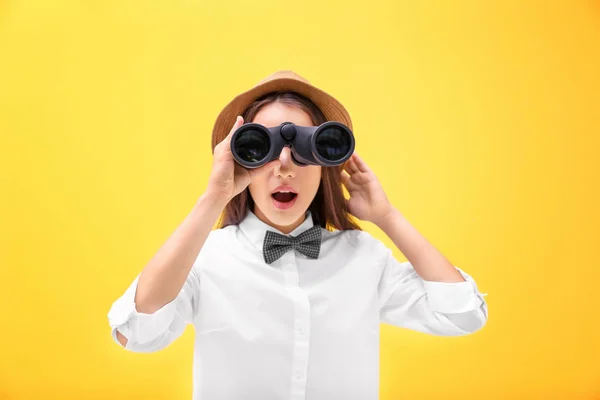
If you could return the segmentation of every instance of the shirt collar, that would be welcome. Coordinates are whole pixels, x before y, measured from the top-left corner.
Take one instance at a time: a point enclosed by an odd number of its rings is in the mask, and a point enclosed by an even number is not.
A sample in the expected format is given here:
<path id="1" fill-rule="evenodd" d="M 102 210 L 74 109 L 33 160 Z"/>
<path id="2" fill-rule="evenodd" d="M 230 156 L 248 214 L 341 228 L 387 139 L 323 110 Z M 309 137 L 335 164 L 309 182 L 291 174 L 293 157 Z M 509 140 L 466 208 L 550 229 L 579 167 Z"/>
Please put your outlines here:
<path id="1" fill-rule="evenodd" d="M 310 211 L 306 212 L 304 221 L 295 229 L 288 234 L 286 234 L 260 220 L 251 210 L 248 210 L 246 217 L 239 223 L 239 228 L 242 232 L 257 248 L 262 249 L 264 238 L 267 230 L 268 230 L 287 236 L 296 236 L 314 226 L 314 222 Z"/>

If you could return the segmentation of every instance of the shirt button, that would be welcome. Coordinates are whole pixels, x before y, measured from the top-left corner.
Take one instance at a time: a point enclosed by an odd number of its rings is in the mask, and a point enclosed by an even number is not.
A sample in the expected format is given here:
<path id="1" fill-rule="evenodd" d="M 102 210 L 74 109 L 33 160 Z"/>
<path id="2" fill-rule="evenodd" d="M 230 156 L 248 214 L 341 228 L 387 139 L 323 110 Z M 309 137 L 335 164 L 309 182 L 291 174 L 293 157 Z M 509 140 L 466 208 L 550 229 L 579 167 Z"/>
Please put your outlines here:
<path id="1" fill-rule="evenodd" d="M 302 373 L 300 372 L 296 372 L 296 377 L 297 379 L 301 379 L 302 377 Z"/>
<path id="2" fill-rule="evenodd" d="M 297 329 L 297 332 L 300 334 L 304 334 L 305 330 L 304 329 L 300 327 L 300 328 Z"/>

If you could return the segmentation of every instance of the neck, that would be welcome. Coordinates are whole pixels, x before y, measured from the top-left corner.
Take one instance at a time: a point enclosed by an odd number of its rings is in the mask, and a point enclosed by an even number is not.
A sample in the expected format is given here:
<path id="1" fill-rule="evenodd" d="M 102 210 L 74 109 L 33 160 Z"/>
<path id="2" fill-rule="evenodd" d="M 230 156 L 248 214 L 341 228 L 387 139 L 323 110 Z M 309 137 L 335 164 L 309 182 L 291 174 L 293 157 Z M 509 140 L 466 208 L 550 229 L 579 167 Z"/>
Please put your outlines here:
<path id="1" fill-rule="evenodd" d="M 298 227 L 303 223 L 305 219 L 304 215 L 302 216 L 296 221 L 292 224 L 283 226 L 275 224 L 268 219 L 256 206 L 253 211 L 257 218 L 268 225 L 272 227 L 285 234 L 288 234 L 294 230 Z"/>

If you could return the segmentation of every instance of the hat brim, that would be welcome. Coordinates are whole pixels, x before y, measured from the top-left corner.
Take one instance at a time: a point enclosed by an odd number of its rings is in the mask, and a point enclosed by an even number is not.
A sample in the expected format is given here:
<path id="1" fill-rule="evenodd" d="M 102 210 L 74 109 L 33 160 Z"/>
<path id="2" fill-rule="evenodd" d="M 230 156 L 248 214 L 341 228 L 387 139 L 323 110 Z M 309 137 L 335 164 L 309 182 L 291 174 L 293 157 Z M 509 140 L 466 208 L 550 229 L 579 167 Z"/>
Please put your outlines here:
<path id="1" fill-rule="evenodd" d="M 342 123 L 352 130 L 352 122 L 349 113 L 341 103 L 331 95 L 312 85 L 299 80 L 288 78 L 277 78 L 258 85 L 249 90 L 238 95 L 230 102 L 227 104 L 219 114 L 214 125 L 212 135 L 212 149 L 225 138 L 231 130 L 238 116 L 243 114 L 252 102 L 269 93 L 283 91 L 292 91 L 304 96 L 310 100 L 321 110 L 328 121 L 334 121 Z"/>

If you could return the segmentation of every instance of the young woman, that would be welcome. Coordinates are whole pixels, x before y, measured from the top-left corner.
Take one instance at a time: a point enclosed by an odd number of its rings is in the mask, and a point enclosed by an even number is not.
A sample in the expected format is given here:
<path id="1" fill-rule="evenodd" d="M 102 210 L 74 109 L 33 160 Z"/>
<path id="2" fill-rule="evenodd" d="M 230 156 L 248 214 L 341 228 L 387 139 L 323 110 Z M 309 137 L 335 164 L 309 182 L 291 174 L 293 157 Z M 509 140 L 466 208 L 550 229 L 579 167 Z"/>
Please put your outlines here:
<path id="1" fill-rule="evenodd" d="M 299 166 L 292 161 L 289 147 L 283 149 L 279 158 L 258 169 L 244 169 L 234 161 L 230 148 L 231 134 L 246 121 L 273 127 L 289 121 L 301 126 L 317 126 L 327 121 L 337 121 L 353 127 L 348 113 L 337 100 L 290 71 L 279 71 L 237 97 L 219 114 L 213 133 L 213 165 L 206 192 L 202 194 L 191 212 L 119 299 L 113 305 L 108 315 L 114 341 L 134 352 L 152 352 L 165 348 L 182 334 L 187 324 L 195 326 L 194 399 L 303 399 L 308 400 L 377 399 L 379 379 L 379 326 L 384 323 L 436 335 L 465 335 L 481 329 L 487 321 L 487 306 L 472 277 L 454 266 L 416 231 L 390 202 L 373 172 L 356 153 L 341 167 Z M 407 258 L 407 262 L 398 262 L 383 244 L 357 226 L 351 217 L 377 225 Z M 273 252 L 274 243 L 282 243 L 279 234 L 293 239 L 287 250 Z M 347 188 L 350 198 L 345 200 L 342 184 Z M 220 229 L 212 230 L 221 217 Z"/>

